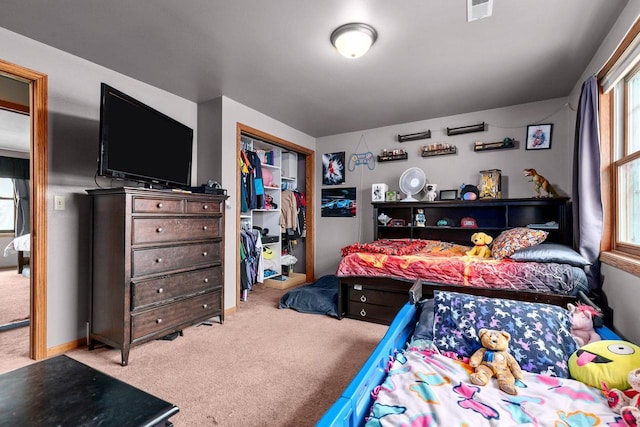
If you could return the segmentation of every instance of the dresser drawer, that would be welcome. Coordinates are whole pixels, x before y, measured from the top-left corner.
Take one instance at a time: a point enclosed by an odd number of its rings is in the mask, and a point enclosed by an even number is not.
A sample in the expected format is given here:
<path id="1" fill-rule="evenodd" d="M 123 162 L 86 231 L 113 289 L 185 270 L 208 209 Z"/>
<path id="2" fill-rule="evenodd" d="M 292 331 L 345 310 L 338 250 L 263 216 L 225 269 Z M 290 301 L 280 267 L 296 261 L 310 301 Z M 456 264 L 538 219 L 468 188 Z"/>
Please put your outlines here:
<path id="1" fill-rule="evenodd" d="M 184 210 L 184 201 L 179 199 L 145 198 L 147 197 L 133 197 L 133 212 L 138 213 L 182 213 Z"/>
<path id="2" fill-rule="evenodd" d="M 222 287 L 222 266 L 198 270 L 190 272 L 175 274 L 161 278 L 132 283 L 132 301 L 131 306 L 132 310 L 142 307 L 167 301 L 177 298 L 203 292 L 207 290 L 216 289 Z"/>
<path id="3" fill-rule="evenodd" d="M 220 237 L 220 227 L 221 217 L 193 218 L 177 217 L 175 218 L 137 218 L 133 219 L 132 232 L 132 244 L 156 243 L 161 242 L 195 240 L 201 240 Z"/>
<path id="4" fill-rule="evenodd" d="M 198 214 L 219 213 L 221 212 L 221 204 L 218 202 L 213 203 L 209 202 L 188 200 L 187 203 L 187 207 L 186 212 L 192 214 Z"/>
<path id="5" fill-rule="evenodd" d="M 221 290 L 218 290 L 184 300 L 179 301 L 162 306 L 144 312 L 131 314 L 131 334 L 132 342 L 136 340 L 161 331 L 166 330 L 182 325 L 195 323 L 195 322 L 219 315 L 221 311 Z"/>
<path id="6" fill-rule="evenodd" d="M 348 304 L 348 311 L 347 313 L 348 317 L 378 323 L 390 324 L 400 309 L 400 307 L 378 305 L 349 301 Z"/>
<path id="7" fill-rule="evenodd" d="M 200 244 L 195 244 L 144 249 L 137 249 L 132 251 L 132 276 L 136 277 L 149 274 L 160 273 L 179 269 L 213 265 L 221 261 L 221 255 L 222 243 L 219 241 Z"/>
<path id="8" fill-rule="evenodd" d="M 399 308 L 403 306 L 408 300 L 408 293 L 390 292 L 365 288 L 358 290 L 351 287 L 349 290 L 349 300 L 356 302 L 380 305 L 387 306 L 391 306 Z"/>

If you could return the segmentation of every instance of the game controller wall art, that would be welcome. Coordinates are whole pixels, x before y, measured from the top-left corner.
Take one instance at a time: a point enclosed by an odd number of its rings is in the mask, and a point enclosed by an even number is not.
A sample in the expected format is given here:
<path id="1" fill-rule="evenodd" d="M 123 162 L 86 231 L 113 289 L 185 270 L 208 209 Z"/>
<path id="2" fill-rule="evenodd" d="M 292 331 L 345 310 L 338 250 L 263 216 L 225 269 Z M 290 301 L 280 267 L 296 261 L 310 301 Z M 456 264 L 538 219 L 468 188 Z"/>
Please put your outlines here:
<path id="1" fill-rule="evenodd" d="M 334 153 L 326 153 L 322 155 L 323 169 L 323 177 L 322 181 L 323 185 L 339 185 L 345 183 L 345 152 L 338 152 Z"/>

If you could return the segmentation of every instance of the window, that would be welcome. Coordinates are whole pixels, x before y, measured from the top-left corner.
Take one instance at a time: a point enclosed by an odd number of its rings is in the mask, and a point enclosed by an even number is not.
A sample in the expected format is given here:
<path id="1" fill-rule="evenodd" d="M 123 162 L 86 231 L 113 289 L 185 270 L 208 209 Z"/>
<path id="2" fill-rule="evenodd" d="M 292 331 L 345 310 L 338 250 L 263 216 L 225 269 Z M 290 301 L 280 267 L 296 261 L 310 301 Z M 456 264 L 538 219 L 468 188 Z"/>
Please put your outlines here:
<path id="1" fill-rule="evenodd" d="M 640 273 L 640 204 L 640 25 L 634 25 L 633 30 L 627 36 L 599 76 L 602 89 L 600 100 L 600 114 L 603 178 L 603 193 L 612 195 L 605 201 L 605 238 L 602 247 L 603 251 L 610 251 L 601 257 L 603 261 L 634 273 Z M 616 254 L 625 260 L 615 259 Z"/>
<path id="2" fill-rule="evenodd" d="M 15 215 L 15 204 L 13 180 L 9 178 L 0 178 L 0 233 L 14 233 Z"/>

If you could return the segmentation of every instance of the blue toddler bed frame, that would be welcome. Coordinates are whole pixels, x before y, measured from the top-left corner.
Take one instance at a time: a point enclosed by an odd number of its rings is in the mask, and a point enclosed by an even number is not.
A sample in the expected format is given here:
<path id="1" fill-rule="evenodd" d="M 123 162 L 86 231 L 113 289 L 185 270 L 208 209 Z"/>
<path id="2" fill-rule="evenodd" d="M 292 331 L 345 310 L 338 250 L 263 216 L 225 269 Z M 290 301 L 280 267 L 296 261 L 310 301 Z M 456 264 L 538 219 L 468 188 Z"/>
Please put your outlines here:
<path id="1" fill-rule="evenodd" d="M 320 427 L 334 426 L 357 427 L 364 425 L 364 419 L 368 414 L 373 401 L 371 394 L 374 388 L 383 382 L 386 375 L 386 370 L 389 360 L 394 357 L 397 351 L 404 349 L 406 343 L 411 339 L 419 314 L 414 303 L 421 299 L 421 285 L 419 281 L 410 289 L 409 301 L 401 309 L 393 320 L 384 336 L 374 350 L 363 366 L 342 394 L 323 416 L 316 425 Z M 595 329 L 603 340 L 617 340 L 621 338 L 608 328 L 603 326 Z"/>

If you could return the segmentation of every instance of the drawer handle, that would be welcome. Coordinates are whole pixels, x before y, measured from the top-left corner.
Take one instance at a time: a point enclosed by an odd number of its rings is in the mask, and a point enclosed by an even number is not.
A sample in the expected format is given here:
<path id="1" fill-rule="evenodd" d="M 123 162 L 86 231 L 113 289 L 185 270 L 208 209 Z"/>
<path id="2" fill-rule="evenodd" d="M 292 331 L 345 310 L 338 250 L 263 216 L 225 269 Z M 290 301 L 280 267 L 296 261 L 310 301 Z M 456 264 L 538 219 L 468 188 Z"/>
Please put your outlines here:
<path id="1" fill-rule="evenodd" d="M 201 254 L 206 257 L 208 254 L 206 251 Z"/>
<path id="2" fill-rule="evenodd" d="M 157 206 L 157 208 L 162 208 L 163 207 L 163 203 L 158 203 Z"/>
<path id="3" fill-rule="evenodd" d="M 204 280 L 204 283 L 208 283 L 209 281 L 209 279 L 208 278 L 204 278 L 203 282 Z"/>
<path id="4" fill-rule="evenodd" d="M 203 209 L 206 210 L 208 209 L 208 205 L 203 205 Z"/>
<path id="5" fill-rule="evenodd" d="M 159 324 L 163 323 L 162 322 L 162 320 L 163 319 L 160 318 L 156 319 L 156 323 Z"/>
<path id="6" fill-rule="evenodd" d="M 205 309 L 209 306 L 206 304 L 202 304 L 202 308 Z"/>
<path id="7" fill-rule="evenodd" d="M 158 227 L 156 230 L 156 232 L 160 233 L 164 230 L 163 229 L 162 227 Z"/>
<path id="8" fill-rule="evenodd" d="M 366 317 L 367 314 L 365 310 L 363 309 L 361 309 L 360 314 L 362 317 Z"/>
<path id="9" fill-rule="evenodd" d="M 162 258 L 157 258 L 156 261 L 156 263 L 161 263 L 162 262 Z"/>
<path id="10" fill-rule="evenodd" d="M 361 295 L 360 300 L 362 300 L 360 301 L 364 303 L 368 300 L 367 299 L 365 295 Z"/>
<path id="11" fill-rule="evenodd" d="M 164 292 L 163 288 L 158 288 L 157 291 L 157 293 L 162 293 Z"/>
<path id="12" fill-rule="evenodd" d="M 209 228 L 206 226 L 207 225 L 203 226 L 203 230 L 205 230 L 205 231 Z"/>

